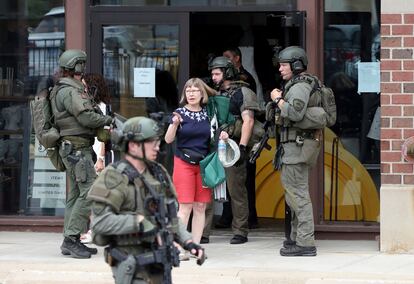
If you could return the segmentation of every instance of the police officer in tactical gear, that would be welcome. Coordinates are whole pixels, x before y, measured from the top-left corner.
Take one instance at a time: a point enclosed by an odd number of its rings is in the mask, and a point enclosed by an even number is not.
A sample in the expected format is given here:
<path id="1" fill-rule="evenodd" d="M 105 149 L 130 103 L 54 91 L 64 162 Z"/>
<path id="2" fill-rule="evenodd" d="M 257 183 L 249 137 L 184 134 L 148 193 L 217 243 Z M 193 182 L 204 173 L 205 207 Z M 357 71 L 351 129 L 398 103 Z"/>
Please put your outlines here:
<path id="1" fill-rule="evenodd" d="M 255 183 L 256 171 L 256 162 L 252 163 L 246 163 L 246 187 L 248 192 L 249 218 L 249 228 L 253 229 L 258 227 L 258 222 L 256 206 L 256 187 Z M 242 55 L 241 51 L 239 47 L 228 47 L 223 53 L 223 55 L 231 60 L 238 73 L 237 75 L 238 79 L 248 83 L 248 87 L 254 92 L 257 93 L 256 82 L 253 76 L 246 70 L 242 64 Z M 218 227 L 226 227 L 228 223 L 230 228 L 231 221 L 232 217 L 231 207 L 230 207 L 225 205 L 229 203 L 223 203 L 223 213 L 219 221 L 215 226 Z M 225 208 L 229 207 L 229 209 Z"/>
<path id="2" fill-rule="evenodd" d="M 105 260 L 112 267 L 115 283 L 171 283 L 171 267 L 179 265 L 178 252 L 173 242 L 177 242 L 185 249 L 197 256 L 201 265 L 204 257 L 204 251 L 199 245 L 192 242 L 192 237 L 177 216 L 177 203 L 175 189 L 170 177 L 165 168 L 155 161 L 160 148 L 160 138 L 162 131 L 154 120 L 144 117 L 134 117 L 126 121 L 121 132 L 114 132 L 115 141 L 125 155 L 121 161 L 111 164 L 104 169 L 93 185 L 89 193 L 88 198 L 93 201 L 92 210 L 93 217 L 92 222 L 93 242 L 98 245 L 108 245 L 105 251 Z"/>
<path id="3" fill-rule="evenodd" d="M 64 240 L 61 246 L 62 254 L 77 258 L 88 258 L 97 253 L 97 249 L 88 247 L 80 242 L 80 235 L 87 231 L 90 212 L 91 201 L 86 199 L 89 190 L 96 177 L 94 166 L 96 157 L 92 148 L 97 129 L 111 124 L 112 118 L 96 112 L 94 107 L 92 98 L 85 92 L 85 87 L 82 83 L 81 79 L 84 72 L 87 57 L 85 52 L 81 50 L 67 50 L 59 57 L 59 63 L 62 73 L 62 78 L 55 84 L 50 96 L 52 109 L 61 138 L 59 144 L 59 153 L 64 163 L 69 181 L 69 188 L 66 199 L 64 222 Z"/>
<path id="4" fill-rule="evenodd" d="M 228 108 L 227 112 L 234 116 L 236 123 L 224 129 L 229 133 L 230 137 L 238 143 L 240 151 L 240 160 L 233 166 L 225 169 L 226 173 L 227 186 L 231 200 L 231 206 L 233 214 L 232 227 L 234 236 L 230 241 L 231 244 L 241 244 L 248 241 L 247 237 L 249 229 L 248 224 L 249 209 L 248 204 L 248 199 L 246 187 L 246 166 L 248 155 L 250 148 L 248 145 L 252 134 L 254 123 L 254 116 L 256 111 L 259 111 L 259 106 L 254 92 L 248 88 L 248 84 L 242 81 L 235 81 L 237 71 L 230 60 L 223 56 L 213 58 L 209 66 L 212 78 L 219 96 L 223 96 L 228 98 Z M 224 128 L 224 124 L 218 126 Z M 240 129 L 236 129 L 237 124 Z"/>
<path id="5" fill-rule="evenodd" d="M 279 54 L 278 61 L 280 65 L 279 70 L 284 81 L 284 89 L 286 93 L 278 89 L 274 89 L 271 93 L 271 98 L 280 110 L 280 121 L 276 122 L 281 126 L 280 134 L 282 171 L 281 178 L 282 183 L 285 190 L 285 199 L 292 211 L 292 229 L 290 238 L 284 241 L 283 246 L 280 250 L 281 256 L 316 256 L 316 250 L 314 236 L 314 225 L 312 205 L 309 193 L 309 189 L 308 174 L 309 168 L 315 164 L 320 148 L 321 130 L 303 129 L 295 126 L 303 120 L 308 104 L 312 89 L 311 85 L 304 81 L 299 80 L 300 76 L 304 76 L 308 63 L 307 55 L 302 48 L 295 46 L 291 46 L 282 50 Z"/>

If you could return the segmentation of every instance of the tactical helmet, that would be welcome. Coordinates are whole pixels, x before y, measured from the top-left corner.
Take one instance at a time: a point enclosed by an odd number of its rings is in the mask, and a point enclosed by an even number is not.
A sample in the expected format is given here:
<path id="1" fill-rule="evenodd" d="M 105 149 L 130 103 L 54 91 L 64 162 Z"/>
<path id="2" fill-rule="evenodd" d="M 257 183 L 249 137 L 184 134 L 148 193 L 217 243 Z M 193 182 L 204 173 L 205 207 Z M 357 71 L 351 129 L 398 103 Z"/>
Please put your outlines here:
<path id="1" fill-rule="evenodd" d="M 134 141 L 139 142 L 154 138 L 157 138 L 161 136 L 161 131 L 157 123 L 153 120 L 149 118 L 145 117 L 134 117 L 127 120 L 124 125 L 122 130 L 125 141 Z"/>
<path id="2" fill-rule="evenodd" d="M 291 68 L 293 72 L 301 72 L 307 69 L 308 61 L 306 53 L 304 49 L 300 47 L 296 46 L 291 46 L 284 49 L 279 53 L 278 60 L 281 63 L 290 63 Z"/>
<path id="3" fill-rule="evenodd" d="M 216 57 L 210 62 L 208 70 L 210 71 L 217 68 L 221 68 L 223 71 L 224 78 L 222 79 L 233 79 L 237 73 L 233 64 L 229 58 L 222 56 L 218 56 L 220 57 Z"/>
<path id="4" fill-rule="evenodd" d="M 61 68 L 66 70 L 75 71 L 75 73 L 83 73 L 84 71 L 87 58 L 87 56 L 85 52 L 81 50 L 73 49 L 69 49 L 62 53 L 60 57 L 59 58 L 59 65 Z"/>
<path id="5" fill-rule="evenodd" d="M 146 140 L 160 137 L 162 135 L 161 130 L 158 125 L 155 121 L 149 118 L 143 117 L 134 117 L 125 121 L 122 126 L 122 130 L 118 129 L 113 129 L 111 132 L 111 139 L 114 146 L 119 150 L 126 152 L 127 150 L 127 145 L 128 141 L 132 141 L 141 142 Z"/>

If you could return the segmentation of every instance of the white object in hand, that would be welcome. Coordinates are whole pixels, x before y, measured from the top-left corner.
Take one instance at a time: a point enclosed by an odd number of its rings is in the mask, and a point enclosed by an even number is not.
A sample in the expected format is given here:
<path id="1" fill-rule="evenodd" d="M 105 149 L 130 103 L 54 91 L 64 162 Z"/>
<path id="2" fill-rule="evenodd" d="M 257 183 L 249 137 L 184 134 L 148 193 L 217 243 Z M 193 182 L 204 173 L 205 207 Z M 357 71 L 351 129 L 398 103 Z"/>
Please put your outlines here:
<path id="1" fill-rule="evenodd" d="M 218 155 L 219 159 L 222 163 L 226 161 L 226 148 L 227 146 L 225 141 L 221 139 L 220 139 L 218 143 Z"/>

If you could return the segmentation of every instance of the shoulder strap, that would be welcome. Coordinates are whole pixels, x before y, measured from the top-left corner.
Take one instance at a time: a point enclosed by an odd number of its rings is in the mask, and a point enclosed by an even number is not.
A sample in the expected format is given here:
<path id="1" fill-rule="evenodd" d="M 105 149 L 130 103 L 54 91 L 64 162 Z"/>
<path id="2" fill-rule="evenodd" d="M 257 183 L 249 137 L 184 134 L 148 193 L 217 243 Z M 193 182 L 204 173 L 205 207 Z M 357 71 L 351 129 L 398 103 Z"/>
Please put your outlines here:
<path id="1" fill-rule="evenodd" d="M 128 162 L 124 160 L 123 160 L 113 163 L 113 167 L 119 172 L 122 174 L 126 175 L 128 178 L 129 183 L 131 183 L 132 184 L 137 177 L 141 177 L 141 176 L 137 170 Z"/>
<path id="2" fill-rule="evenodd" d="M 287 93 L 291 87 L 295 84 L 299 82 L 305 82 L 312 86 L 312 90 L 310 94 L 311 97 L 320 87 L 319 80 L 316 76 L 314 76 L 306 73 L 304 74 L 298 75 L 293 78 L 289 81 L 288 82 L 285 87 L 285 93 Z"/>

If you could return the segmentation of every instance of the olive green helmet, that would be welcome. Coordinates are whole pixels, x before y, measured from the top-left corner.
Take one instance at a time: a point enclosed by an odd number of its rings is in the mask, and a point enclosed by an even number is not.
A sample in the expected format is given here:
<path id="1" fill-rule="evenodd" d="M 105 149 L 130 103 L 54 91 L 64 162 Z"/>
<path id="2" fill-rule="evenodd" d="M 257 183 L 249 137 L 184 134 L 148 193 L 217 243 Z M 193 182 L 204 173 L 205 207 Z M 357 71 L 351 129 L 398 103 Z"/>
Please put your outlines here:
<path id="1" fill-rule="evenodd" d="M 126 152 L 127 150 L 127 143 L 130 141 L 142 142 L 147 140 L 159 138 L 163 134 L 157 123 L 153 120 L 149 118 L 145 117 L 134 117 L 127 120 L 124 124 L 121 130 L 116 129 L 111 132 L 111 138 L 114 145 L 120 150 Z"/>
<path id="2" fill-rule="evenodd" d="M 297 72 L 301 72 L 306 70 L 307 69 L 308 61 L 306 53 L 304 49 L 300 47 L 296 46 L 291 46 L 284 49 L 279 53 L 278 60 L 281 63 L 290 63 L 291 68 L 294 73 Z"/>
<path id="3" fill-rule="evenodd" d="M 216 57 L 209 63 L 209 67 L 208 70 L 210 71 L 217 68 L 221 68 L 223 71 L 224 76 L 223 80 L 230 79 L 234 79 L 237 73 L 234 66 L 232 62 L 229 58 L 222 56 L 218 56 L 220 57 Z"/>
<path id="4" fill-rule="evenodd" d="M 60 57 L 59 58 L 59 65 L 62 69 L 66 70 L 75 71 L 75 73 L 83 73 L 85 68 L 87 57 L 86 53 L 84 51 L 75 49 L 69 49 L 62 53 Z"/>

